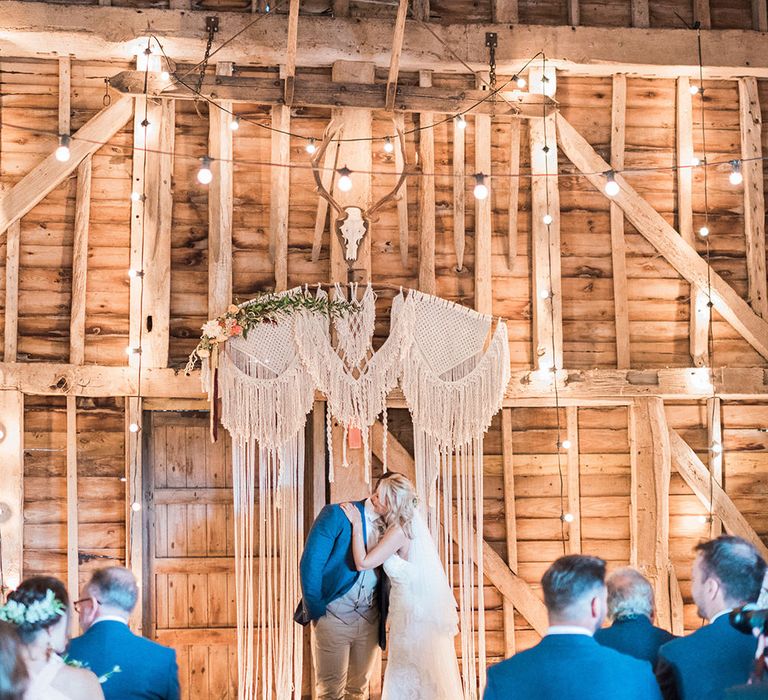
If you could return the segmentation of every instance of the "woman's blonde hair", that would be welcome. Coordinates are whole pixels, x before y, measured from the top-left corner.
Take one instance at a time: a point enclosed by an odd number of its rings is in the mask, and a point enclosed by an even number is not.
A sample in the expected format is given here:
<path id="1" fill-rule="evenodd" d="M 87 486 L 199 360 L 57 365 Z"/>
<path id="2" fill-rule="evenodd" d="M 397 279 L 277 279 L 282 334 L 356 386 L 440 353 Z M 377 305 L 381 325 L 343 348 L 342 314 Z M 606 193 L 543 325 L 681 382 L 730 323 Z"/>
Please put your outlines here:
<path id="1" fill-rule="evenodd" d="M 387 529 L 395 525 L 399 525 L 409 539 L 413 539 L 413 520 L 415 516 L 418 500 L 413 483 L 401 473 L 391 472 L 382 477 L 378 483 L 377 488 L 380 492 L 381 499 L 387 504 L 387 513 L 383 516 Z"/>

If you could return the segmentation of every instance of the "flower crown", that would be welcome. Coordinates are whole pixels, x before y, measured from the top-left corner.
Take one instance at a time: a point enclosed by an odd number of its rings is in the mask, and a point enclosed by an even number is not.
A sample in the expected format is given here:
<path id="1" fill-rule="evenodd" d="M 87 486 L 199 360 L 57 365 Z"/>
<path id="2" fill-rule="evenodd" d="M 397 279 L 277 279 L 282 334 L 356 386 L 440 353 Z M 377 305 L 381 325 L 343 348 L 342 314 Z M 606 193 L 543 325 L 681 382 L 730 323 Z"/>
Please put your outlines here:
<path id="1" fill-rule="evenodd" d="M 56 598 L 52 590 L 48 589 L 44 598 L 28 604 L 21 603 L 15 600 L 9 600 L 4 606 L 0 607 L 0 619 L 13 624 L 19 627 L 25 624 L 33 625 L 47 622 L 66 613 L 66 606 Z"/>

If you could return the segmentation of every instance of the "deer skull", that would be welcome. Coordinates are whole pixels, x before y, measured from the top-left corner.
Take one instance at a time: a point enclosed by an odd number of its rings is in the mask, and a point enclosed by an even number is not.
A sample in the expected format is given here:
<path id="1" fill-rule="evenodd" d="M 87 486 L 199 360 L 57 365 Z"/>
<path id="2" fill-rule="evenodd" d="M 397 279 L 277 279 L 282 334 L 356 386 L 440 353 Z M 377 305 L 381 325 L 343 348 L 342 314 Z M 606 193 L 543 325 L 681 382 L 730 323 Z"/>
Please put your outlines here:
<path id="1" fill-rule="evenodd" d="M 359 207 L 349 206 L 344 209 L 346 216 L 337 218 L 336 224 L 341 235 L 345 243 L 345 259 L 348 261 L 355 261 L 357 257 L 359 245 L 368 230 L 368 222 L 364 217 L 364 213 Z"/>

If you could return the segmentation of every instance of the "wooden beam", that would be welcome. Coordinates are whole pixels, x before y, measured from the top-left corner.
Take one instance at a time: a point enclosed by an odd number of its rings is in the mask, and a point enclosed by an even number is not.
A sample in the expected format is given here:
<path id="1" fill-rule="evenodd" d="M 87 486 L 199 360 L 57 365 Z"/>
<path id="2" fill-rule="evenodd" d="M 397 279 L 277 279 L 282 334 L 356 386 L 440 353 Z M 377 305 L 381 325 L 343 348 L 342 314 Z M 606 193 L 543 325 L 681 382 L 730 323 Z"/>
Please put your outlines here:
<path id="1" fill-rule="evenodd" d="M 372 135 L 372 115 L 370 110 L 352 108 L 334 109 L 334 118 L 340 121 L 343 126 L 344 139 L 353 139 L 339 144 L 338 161 L 341 167 L 345 166 L 352 170 L 353 189 L 349 192 L 335 191 L 335 197 L 342 206 L 353 205 L 365 208 L 371 203 L 372 184 L 370 173 L 372 169 L 372 147 L 370 139 Z M 365 85 L 373 83 L 375 78 L 375 68 L 373 64 L 343 61 L 334 64 L 332 68 L 332 77 L 335 82 Z M 331 243 L 331 281 L 346 283 L 350 274 L 339 237 L 332 226 Z M 358 248 L 358 254 L 351 273 L 355 281 L 367 282 L 370 277 L 371 261 L 371 232 L 365 235 Z"/>
<path id="2" fill-rule="evenodd" d="M 673 565 L 670 561 L 668 569 L 669 581 L 669 593 L 671 613 L 671 622 L 670 631 L 677 636 L 683 636 L 685 631 L 684 618 L 684 602 L 675 570 Z"/>
<path id="3" fill-rule="evenodd" d="M 631 471 L 631 517 L 630 522 L 631 544 L 631 565 L 641 570 L 654 586 L 656 601 L 656 615 L 660 625 L 668 629 L 671 622 L 668 573 L 669 551 L 669 491 L 671 467 L 670 445 L 663 401 L 658 398 L 642 398 L 635 401 L 630 411 Z"/>
<path id="4" fill-rule="evenodd" d="M 693 119 L 692 100 L 690 92 L 690 82 L 688 77 L 680 77 L 676 83 L 677 90 L 676 111 L 676 144 L 678 229 L 682 237 L 690 246 L 695 248 L 692 195 L 693 189 L 693 170 L 691 166 L 694 157 L 693 138 Z M 704 291 L 696 285 L 691 285 L 690 312 L 690 334 L 689 346 L 694 366 L 705 366 L 710 363 L 708 343 L 708 335 L 710 311 Z"/>
<path id="5" fill-rule="evenodd" d="M 709 470 L 716 484 L 723 487 L 723 454 L 721 408 L 721 400 L 718 396 L 707 400 L 706 412 L 709 453 Z M 722 533 L 723 522 L 720 518 L 713 514 L 710 526 L 710 533 L 713 538 Z"/>
<path id="6" fill-rule="evenodd" d="M 630 341 L 628 299 L 626 265 L 626 251 L 624 235 L 624 217 L 622 211 L 614 201 L 610 202 L 610 219 L 613 291 L 616 341 L 617 367 L 621 369 L 630 367 Z M 620 171 L 624 170 L 624 159 L 626 132 L 626 75 L 614 75 L 612 81 L 611 163 L 613 170 Z"/>
<path id="7" fill-rule="evenodd" d="M 69 395 L 66 400 L 66 510 L 67 518 L 66 522 L 67 530 L 67 588 L 75 596 L 80 589 L 79 580 L 78 495 L 77 420 L 77 398 Z M 69 624 L 74 630 L 74 619 Z"/>
<path id="8" fill-rule="evenodd" d="M 18 586 L 23 577 L 24 507 L 24 490 L 23 486 L 24 470 L 24 397 L 20 391 L 0 391 L 0 428 L 4 436 L 0 440 L 0 461 L 2 465 L 3 483 L 3 500 L 7 510 L 3 524 L 3 546 L 2 553 L 6 590 L 0 591 L 3 597 Z"/>
<path id="9" fill-rule="evenodd" d="M 570 554 L 580 554 L 582 549 L 581 541 L 582 537 L 581 533 L 580 490 L 580 457 L 578 419 L 578 406 L 567 406 L 566 411 L 566 439 L 570 441 L 570 447 L 566 450 L 567 460 L 567 487 L 568 509 L 572 519 L 568 525 L 569 535 L 568 545 Z"/>
<path id="10" fill-rule="evenodd" d="M 68 56 L 58 58 L 58 134 L 70 134 L 71 101 L 71 60 Z"/>
<path id="11" fill-rule="evenodd" d="M 209 110 L 209 154 L 213 160 L 211 165 L 213 179 L 209 186 L 208 197 L 208 318 L 215 318 L 223 314 L 233 299 L 232 284 L 232 228 L 233 206 L 233 132 L 229 124 L 233 107 L 231 101 L 222 100 L 218 102 L 221 109 L 213 108 Z M 233 63 L 221 62 L 216 65 L 216 75 L 229 76 L 233 71 Z"/>
<path id="12" fill-rule="evenodd" d="M 271 166 L 270 232 L 270 246 L 275 272 L 275 291 L 285 291 L 288 286 L 288 234 L 290 190 L 290 108 L 285 106 L 274 106 L 272 110 L 271 122 L 273 130 L 271 134 L 271 162 L 277 165 Z"/>
<path id="13" fill-rule="evenodd" d="M 768 297 L 766 273 L 765 218 L 765 206 L 762 152 L 762 119 L 756 78 L 740 78 L 738 82 L 739 92 L 741 143 L 742 170 L 744 181 L 744 214 L 748 284 L 748 297 L 750 305 L 757 315 L 763 318 L 768 318 Z M 761 7 L 766 8 L 766 0 L 758 0 Z"/>
<path id="14" fill-rule="evenodd" d="M 393 108 L 400 112 L 417 113 L 428 111 L 443 114 L 455 114 L 469 109 L 474 114 L 508 114 L 523 118 L 540 118 L 543 110 L 552 113 L 558 106 L 550 99 L 544 99 L 539 95 L 513 90 L 501 93 L 505 101 L 487 100 L 488 92 L 480 90 L 466 90 L 453 87 L 432 87 L 428 90 L 418 86 L 399 83 Z M 294 82 L 293 107 L 339 108 L 346 107 L 384 111 L 386 107 L 386 83 L 355 83 L 355 73 L 350 73 L 350 79 L 330 82 L 320 82 L 314 77 L 298 76 Z M 284 91 L 281 82 L 269 78 L 238 76 L 208 76 L 203 81 L 200 94 L 209 99 L 275 106 L 284 104 Z M 153 73 L 148 80 L 148 93 L 151 97 L 190 100 L 195 98 L 194 86 L 188 81 L 169 84 Z M 110 77 L 110 86 L 122 93 L 138 97 L 144 95 L 144 71 L 124 71 Z"/>
<path id="15" fill-rule="evenodd" d="M 332 9 L 334 18 L 338 18 L 345 17 L 349 16 L 350 0 L 332 0 Z"/>
<path id="16" fill-rule="evenodd" d="M 4 314 L 5 318 L 4 333 L 4 362 L 16 362 L 18 345 L 18 311 L 19 295 L 18 290 L 19 282 L 20 234 L 21 228 L 19 220 L 15 220 L 8 227 L 6 231 L 5 300 Z"/>
<path id="17" fill-rule="evenodd" d="M 125 401 L 125 411 L 126 519 L 126 566 L 134 575 L 139 587 L 138 601 L 144 600 L 142 589 L 145 579 L 145 534 L 143 509 L 144 505 L 143 492 L 142 428 L 142 402 L 140 398 L 128 396 Z M 142 606 L 137 606 L 130 620 L 132 629 L 138 634 L 142 633 L 143 623 L 141 611 Z M 138 426 L 138 430 L 132 430 L 131 426 Z"/>
<path id="18" fill-rule="evenodd" d="M 711 285 L 713 306 L 762 356 L 768 358 L 768 323 L 755 314 L 727 282 L 715 272 L 710 269 L 693 248 L 680 237 L 670 224 L 627 183 L 621 175 L 615 175 L 621 190 L 614 198 L 630 221 L 637 229 L 685 279 L 703 289 Z M 557 121 L 560 147 L 565 154 L 596 188 L 600 188 L 604 179 L 599 173 L 609 170 L 609 166 L 586 141 L 562 116 L 558 114 Z"/>
<path id="19" fill-rule="evenodd" d="M 533 347 L 534 365 L 543 368 L 561 368 L 563 360 L 561 274 L 560 247 L 560 208 L 558 183 L 557 138 L 554 118 L 550 116 L 532 120 L 529 125 L 531 171 L 536 174 L 531 179 L 531 206 L 533 286 Z M 529 88 L 537 93 L 554 96 L 556 88 L 556 73 L 549 65 L 545 76 L 541 65 L 529 68 Z M 549 224 L 545 223 L 546 216 L 551 217 Z"/>
<path id="20" fill-rule="evenodd" d="M 427 28 L 414 21 L 408 26 L 401 59 L 401 71 L 428 69 L 444 72 L 466 72 L 465 62 L 477 71 L 487 67 L 486 31 L 494 31 L 504 38 L 497 50 L 497 73 L 509 76 L 534 54 L 541 50 L 558 70 L 585 75 L 610 76 L 619 71 L 652 77 L 698 76 L 697 52 L 691 51 L 690 34 L 683 28 L 580 27 L 576 33 L 570 26 L 528 25 L 500 18 L 501 24 L 433 23 Z M 80 60 L 129 62 L 135 42 L 124 39 L 146 36 L 148 25 L 162 31 L 164 51 L 177 62 L 197 64 L 204 52 L 207 36 L 197 14 L 157 8 L 99 7 L 69 4 L 56 7 L 56 23 L 52 25 L 49 7 L 16 0 L 2 0 L 0 7 L 0 55 L 35 58 L 74 55 Z M 338 60 L 372 61 L 385 68 L 390 57 L 392 20 L 388 17 L 346 18 L 302 15 L 302 66 L 324 68 Z M 748 75 L 768 77 L 768 37 L 749 30 L 715 30 L 707 36 L 707 55 L 713 60 L 704 67 L 706 79 L 732 78 Z M 217 58 L 245 66 L 279 65 L 285 61 L 288 15 L 273 12 L 262 21 L 248 28 L 248 41 L 230 43 L 217 53 Z M 218 11 L 218 15 L 229 36 L 244 30 L 253 19 L 248 13 Z M 461 59 L 450 52 L 462 46 Z M 110 29 L 120 27 L 119 35 Z"/>
<path id="21" fill-rule="evenodd" d="M 312 262 L 318 262 L 322 247 L 322 241 L 328 215 L 329 203 L 324 197 L 318 196 L 311 258 Z M 325 189 L 330 192 L 333 188 L 333 183 L 338 164 L 339 139 L 343 138 L 343 126 L 338 133 L 338 138 L 331 141 L 326 151 L 321 178 Z M 331 220 L 330 233 L 332 239 L 335 235 L 333 223 Z"/>
<path id="22" fill-rule="evenodd" d="M 645 28 L 650 27 L 649 4 L 648 0 L 631 0 L 631 21 L 632 27 Z"/>
<path id="23" fill-rule="evenodd" d="M 419 180 L 418 205 L 419 235 L 419 290 L 428 294 L 436 294 L 435 257 L 435 167 L 433 118 L 432 112 L 422 112 L 419 116 L 419 160 L 422 176 Z M 428 71 L 420 71 L 419 87 L 432 87 L 432 77 Z"/>
<path id="24" fill-rule="evenodd" d="M 326 448 L 326 402 L 317 400 L 313 404 L 312 421 L 312 466 L 311 493 L 312 523 L 326 503 L 326 485 L 327 481 L 326 468 L 327 455 Z"/>
<path id="25" fill-rule="evenodd" d="M 509 182 L 507 207 L 508 211 L 508 247 L 507 252 L 508 268 L 511 273 L 514 269 L 518 251 L 519 190 L 520 182 L 520 157 L 521 125 L 519 120 L 511 119 L 509 127 L 510 136 L 509 177 Z"/>
<path id="26" fill-rule="evenodd" d="M 463 270 L 464 262 L 466 227 L 465 217 L 466 211 L 466 194 L 467 182 L 465 178 L 465 127 L 459 126 L 459 122 L 454 118 L 453 123 L 452 156 L 453 193 L 453 235 L 454 249 L 457 263 L 455 268 L 459 271 Z"/>
<path id="27" fill-rule="evenodd" d="M 0 232 L 5 231 L 11 223 L 21 218 L 70 175 L 85 157 L 94 153 L 100 148 L 102 143 L 108 142 L 126 123 L 132 114 L 133 100 L 129 97 L 120 97 L 93 117 L 73 135 L 70 145 L 70 159 L 65 162 L 59 162 L 52 153 L 26 175 L 0 198 Z"/>
<path id="28" fill-rule="evenodd" d="M 579 0 L 568 0 L 568 24 L 573 27 L 580 25 L 580 9 Z"/>
<path id="29" fill-rule="evenodd" d="M 287 42 L 284 77 L 284 98 L 286 106 L 291 106 L 293 101 L 295 82 L 298 41 L 298 29 L 300 0 L 290 0 L 288 19 Z"/>
<path id="30" fill-rule="evenodd" d="M 514 480 L 513 436 L 512 415 L 511 409 L 503 408 L 501 416 L 502 448 L 502 457 L 504 492 L 504 505 L 507 559 L 507 563 L 511 571 L 517 572 L 518 567 L 516 510 Z M 516 651 L 514 605 L 505 597 L 503 604 L 505 655 L 510 658 Z"/>
<path id="31" fill-rule="evenodd" d="M 408 184 L 406 179 L 397 195 L 397 207 L 399 239 L 399 248 L 402 266 L 406 269 L 410 267 L 409 252 L 409 226 L 408 203 Z M 395 165 L 397 172 L 402 172 L 405 165 L 402 149 L 395 148 Z M 404 115 L 400 113 L 396 115 L 395 120 L 399 129 L 404 132 Z"/>
<path id="32" fill-rule="evenodd" d="M 489 188 L 489 196 L 482 200 L 475 198 L 474 265 L 474 298 L 475 310 L 485 314 L 492 314 L 493 307 L 492 270 L 492 204 L 493 194 L 491 154 L 491 115 L 476 115 L 475 120 L 475 172 L 488 176 L 486 183 Z M 476 84 L 478 88 L 485 82 L 479 73 L 476 77 Z"/>
<path id="33" fill-rule="evenodd" d="M 416 20 L 427 22 L 430 18 L 430 0 L 413 0 L 412 9 L 413 15 Z"/>
<path id="34" fill-rule="evenodd" d="M 752 0 L 753 30 L 760 32 L 768 32 L 768 6 L 765 0 Z"/>
<path id="35" fill-rule="evenodd" d="M 492 0 L 491 6 L 492 8 L 492 16 L 493 22 L 501 24 L 517 24 L 519 21 L 519 5 L 518 0 Z"/>
<path id="36" fill-rule="evenodd" d="M 396 17 L 391 53 L 388 77 L 386 87 L 385 107 L 388 112 L 394 109 L 398 78 L 400 61 L 405 31 L 405 27 L 408 5 L 408 0 L 399 0 L 398 10 Z"/>
<path id="37" fill-rule="evenodd" d="M 711 29 L 711 23 L 710 0 L 693 0 L 693 16 L 694 22 L 699 22 L 702 29 Z"/>
<path id="38" fill-rule="evenodd" d="M 669 428 L 669 439 L 673 463 L 680 474 L 704 506 L 720 518 L 726 530 L 731 534 L 739 536 L 751 542 L 758 550 L 763 558 L 768 558 L 768 548 L 719 484 L 713 482 L 712 475 L 693 450 L 675 430 Z"/>
<path id="39" fill-rule="evenodd" d="M 72 292 L 70 336 L 70 352 L 69 359 L 71 364 L 84 364 L 86 300 L 88 256 L 88 245 L 90 218 L 92 167 L 92 156 L 87 156 L 78 167 L 77 172 L 72 273 Z"/>

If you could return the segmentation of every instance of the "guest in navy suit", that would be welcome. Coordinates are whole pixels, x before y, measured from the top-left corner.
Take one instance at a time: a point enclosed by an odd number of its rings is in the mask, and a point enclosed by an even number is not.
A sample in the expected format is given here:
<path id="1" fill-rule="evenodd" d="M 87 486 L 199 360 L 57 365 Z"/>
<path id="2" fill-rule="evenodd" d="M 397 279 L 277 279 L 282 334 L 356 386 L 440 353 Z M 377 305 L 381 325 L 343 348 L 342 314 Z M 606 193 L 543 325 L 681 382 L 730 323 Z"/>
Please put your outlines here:
<path id="1" fill-rule="evenodd" d="M 696 546 L 697 555 L 692 570 L 692 594 L 700 616 L 709 620 L 708 624 L 687 637 L 671 641 L 661 648 L 657 673 L 664 697 L 669 700 L 723 700 L 727 688 L 745 683 L 753 666 L 757 640 L 736 630 L 729 622 L 728 614 L 734 607 L 757 601 L 766 569 L 766 563 L 752 544 L 738 537 L 725 535 Z"/>
<path id="2" fill-rule="evenodd" d="M 595 640 L 602 645 L 656 665 L 659 647 L 675 638 L 671 633 L 653 625 L 655 605 L 653 588 L 648 580 L 636 570 L 628 567 L 616 571 L 607 580 L 607 599 L 608 617 L 613 621 L 610 627 L 599 629 L 595 634 Z"/>
<path id="3" fill-rule="evenodd" d="M 133 573 L 122 567 L 108 567 L 94 572 L 84 591 L 85 596 L 74 604 L 80 616 L 80 622 L 85 633 L 71 641 L 67 653 L 67 660 L 79 662 L 100 676 L 105 700 L 178 700 L 180 695 L 175 651 L 132 633 L 127 624 L 138 598 L 138 589 Z"/>
<path id="4" fill-rule="evenodd" d="M 600 645 L 593 638 L 594 631 L 602 625 L 606 609 L 605 562 L 597 557 L 570 554 L 555 561 L 543 576 L 542 585 L 549 618 L 549 629 L 539 644 L 489 668 L 484 700 L 632 700 L 659 700 L 660 694 L 649 663 L 636 659 Z"/>

